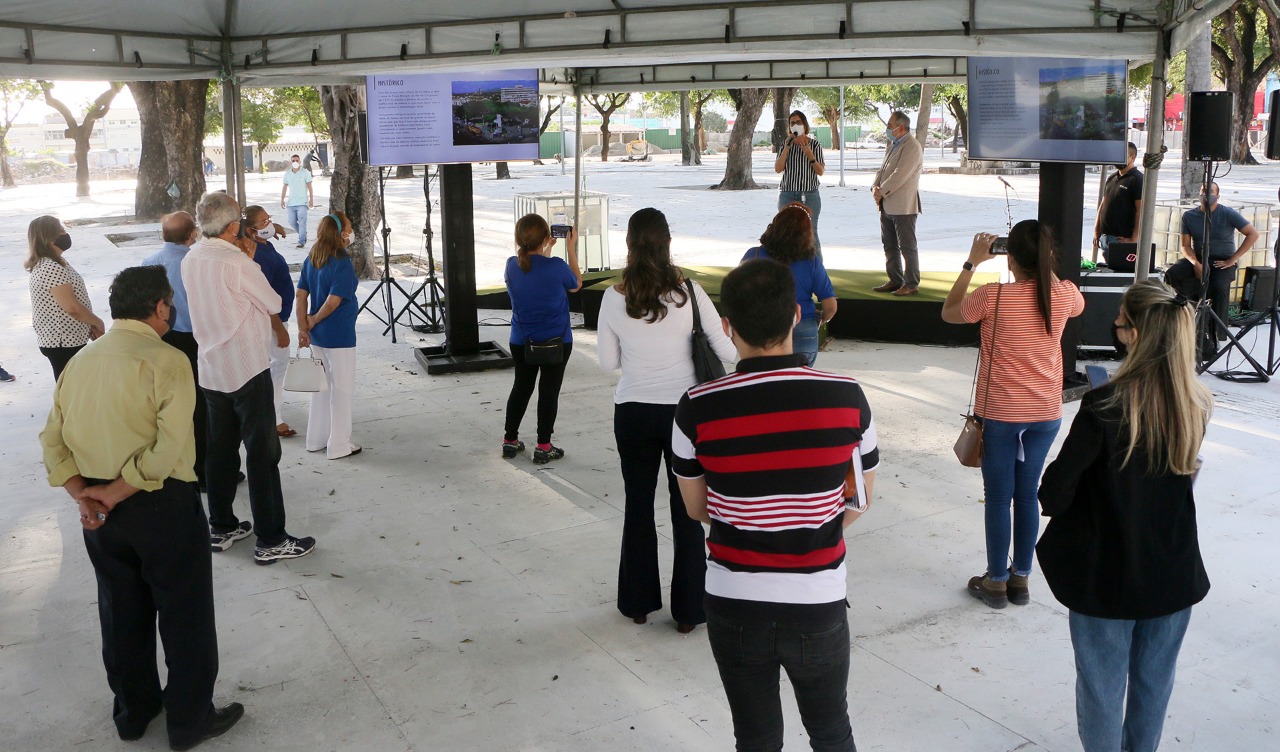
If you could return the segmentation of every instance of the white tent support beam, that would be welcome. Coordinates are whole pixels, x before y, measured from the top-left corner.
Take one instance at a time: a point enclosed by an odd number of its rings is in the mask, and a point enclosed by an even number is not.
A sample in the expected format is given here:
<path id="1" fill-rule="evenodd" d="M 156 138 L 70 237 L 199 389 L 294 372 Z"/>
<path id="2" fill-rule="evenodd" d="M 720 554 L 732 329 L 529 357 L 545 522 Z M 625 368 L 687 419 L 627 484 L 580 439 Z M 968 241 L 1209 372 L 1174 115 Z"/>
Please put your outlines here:
<path id="1" fill-rule="evenodd" d="M 1149 113 L 1147 128 L 1148 137 L 1145 155 L 1159 155 L 1162 160 L 1164 154 L 1165 90 L 1169 53 L 1166 34 L 1159 34 L 1153 59 Z M 1158 159 L 1153 165 L 1148 166 L 1144 157 L 1145 174 L 1143 183 L 1142 206 L 1138 242 L 1135 281 L 1140 282 L 1148 278 L 1152 252 L 1151 248 L 1160 168 Z"/>
<path id="2" fill-rule="evenodd" d="M 582 96 L 580 87 L 576 83 L 574 87 L 575 109 L 575 154 L 574 206 L 573 210 L 574 222 L 574 228 L 581 228 L 581 195 L 583 184 L 582 161 L 582 141 L 581 137 L 582 125 Z M 579 269 L 581 269 L 581 259 L 579 259 Z M 601 230 L 607 233 L 607 227 Z"/>

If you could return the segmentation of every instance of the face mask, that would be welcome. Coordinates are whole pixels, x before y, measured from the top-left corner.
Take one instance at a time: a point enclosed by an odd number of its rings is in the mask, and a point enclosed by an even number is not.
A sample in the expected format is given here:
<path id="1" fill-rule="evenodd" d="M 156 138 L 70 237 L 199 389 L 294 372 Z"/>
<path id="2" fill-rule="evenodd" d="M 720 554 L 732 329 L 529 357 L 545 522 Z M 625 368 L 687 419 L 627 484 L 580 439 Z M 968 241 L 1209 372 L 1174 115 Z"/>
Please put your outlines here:
<path id="1" fill-rule="evenodd" d="M 171 301 L 168 305 L 169 312 L 166 323 L 171 331 L 176 320 L 176 310 Z"/>
<path id="2" fill-rule="evenodd" d="M 1216 204 L 1219 197 L 1216 195 L 1210 195 L 1206 197 L 1202 197 L 1202 199 L 1208 206 L 1212 206 Z"/>
<path id="3" fill-rule="evenodd" d="M 291 166 L 292 164 L 292 169 L 296 170 L 299 169 L 300 165 L 300 161 L 292 161 Z"/>
<path id="4" fill-rule="evenodd" d="M 65 252 L 72 247 L 72 240 L 69 234 L 65 232 L 52 241 L 52 244 L 56 247 Z"/>
<path id="5" fill-rule="evenodd" d="M 790 128 L 791 132 L 796 136 L 802 135 L 804 130 L 802 125 L 798 124 L 793 124 Z"/>
<path id="6" fill-rule="evenodd" d="M 343 247 L 351 245 L 354 241 L 354 234 L 344 235 L 343 238 L 345 246 Z"/>
<path id="7" fill-rule="evenodd" d="M 1114 323 L 1111 326 L 1111 334 L 1114 348 L 1118 357 L 1122 359 L 1128 356 L 1128 345 L 1121 341 L 1118 335 L 1120 327 Z"/>
<path id="8" fill-rule="evenodd" d="M 270 239 L 274 234 L 274 227 L 270 226 L 257 230 L 257 237 L 265 241 Z"/>

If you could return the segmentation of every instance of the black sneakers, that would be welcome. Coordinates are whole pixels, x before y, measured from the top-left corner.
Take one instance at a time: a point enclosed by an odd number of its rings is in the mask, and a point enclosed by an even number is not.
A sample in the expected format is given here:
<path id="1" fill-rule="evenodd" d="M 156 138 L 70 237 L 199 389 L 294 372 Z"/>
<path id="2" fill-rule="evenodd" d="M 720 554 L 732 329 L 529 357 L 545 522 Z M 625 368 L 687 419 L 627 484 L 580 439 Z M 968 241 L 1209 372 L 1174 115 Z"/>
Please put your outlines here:
<path id="1" fill-rule="evenodd" d="M 255 548 L 254 558 L 256 563 L 260 565 L 270 565 L 279 560 L 298 558 L 311 553 L 315 547 L 315 539 L 311 537 L 298 538 L 293 536 L 287 536 L 284 540 L 274 546 L 266 547 L 260 545 Z"/>
<path id="2" fill-rule="evenodd" d="M 553 460 L 557 460 L 563 457 L 565 453 L 561 448 L 553 446 L 546 450 L 539 448 L 534 449 L 532 461 L 536 464 L 545 464 Z"/>
<path id="3" fill-rule="evenodd" d="M 525 451 L 525 444 L 521 441 L 508 441 L 504 440 L 502 446 L 502 457 L 505 459 L 511 459 L 516 457 L 521 453 Z"/>
<path id="4" fill-rule="evenodd" d="M 252 522 L 245 520 L 240 522 L 237 528 L 233 531 L 220 533 L 211 529 L 210 531 L 211 547 L 213 552 L 220 552 L 228 550 L 235 542 L 248 536 L 252 530 Z"/>

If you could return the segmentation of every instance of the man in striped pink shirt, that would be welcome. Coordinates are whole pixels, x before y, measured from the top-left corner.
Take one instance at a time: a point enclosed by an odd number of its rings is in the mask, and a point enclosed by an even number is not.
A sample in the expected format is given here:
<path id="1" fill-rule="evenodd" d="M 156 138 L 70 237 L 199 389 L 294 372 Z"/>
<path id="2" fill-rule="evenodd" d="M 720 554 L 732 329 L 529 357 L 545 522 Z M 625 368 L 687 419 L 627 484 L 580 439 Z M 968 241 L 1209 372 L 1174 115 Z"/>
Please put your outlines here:
<path id="1" fill-rule="evenodd" d="M 204 239 L 187 254 L 180 267 L 188 298 L 193 333 L 199 346 L 199 387 L 203 390 L 208 408 L 206 474 L 212 550 L 226 551 L 235 541 L 246 537 L 256 528 L 255 562 L 264 565 L 309 554 L 316 546 L 313 537 L 299 538 L 286 533 L 284 503 L 278 465 L 281 453 L 275 422 L 274 388 L 269 369 L 270 316 L 280 311 L 283 303 L 251 256 L 254 243 L 241 241 L 247 237 L 238 204 L 224 192 L 204 194 L 197 207 L 197 219 Z M 239 445 L 244 441 L 252 522 L 238 520 L 233 508 L 240 462 Z"/>

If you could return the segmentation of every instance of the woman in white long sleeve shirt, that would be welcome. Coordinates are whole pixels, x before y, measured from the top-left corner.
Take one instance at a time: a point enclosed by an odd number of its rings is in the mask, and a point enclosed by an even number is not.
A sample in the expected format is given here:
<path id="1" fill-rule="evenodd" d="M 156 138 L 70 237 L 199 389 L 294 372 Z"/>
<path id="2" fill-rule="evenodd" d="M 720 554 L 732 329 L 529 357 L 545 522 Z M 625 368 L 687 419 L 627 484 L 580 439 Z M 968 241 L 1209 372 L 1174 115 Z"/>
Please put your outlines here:
<path id="1" fill-rule="evenodd" d="M 686 634 L 705 621 L 703 602 L 706 565 L 703 526 L 688 517 L 673 471 L 671 441 L 675 407 L 684 392 L 696 383 L 692 353 L 693 305 L 697 305 L 703 328 L 721 361 L 735 362 L 737 352 L 719 324 L 719 314 L 701 287 L 694 283 L 692 303 L 681 272 L 670 260 L 670 231 L 663 213 L 648 207 L 631 216 L 627 232 L 628 261 L 620 284 L 608 289 L 603 296 L 598 327 L 599 361 L 602 369 L 623 371 L 615 393 L 615 434 L 625 488 L 625 508 L 617 603 L 620 613 L 643 625 L 648 614 L 662 607 L 654 513 L 654 504 L 660 463 L 665 460 L 675 558 L 671 586 L 671 612 L 679 630 Z"/>

